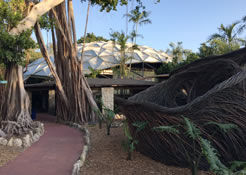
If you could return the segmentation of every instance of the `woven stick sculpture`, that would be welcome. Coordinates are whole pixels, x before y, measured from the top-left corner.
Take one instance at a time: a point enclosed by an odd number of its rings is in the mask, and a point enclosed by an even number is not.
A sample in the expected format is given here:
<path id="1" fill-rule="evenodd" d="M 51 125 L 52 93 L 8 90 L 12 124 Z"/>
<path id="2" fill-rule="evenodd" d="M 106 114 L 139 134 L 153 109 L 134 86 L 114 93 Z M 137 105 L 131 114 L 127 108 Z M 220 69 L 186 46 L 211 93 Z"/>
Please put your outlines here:
<path id="1" fill-rule="evenodd" d="M 246 72 L 241 67 L 246 63 L 246 48 L 224 55 L 211 57 L 198 60 L 190 64 L 180 68 L 172 72 L 169 80 L 162 82 L 139 93 L 127 100 L 116 98 L 115 102 L 119 105 L 122 112 L 126 117 L 132 133 L 136 129 L 130 124 L 139 121 L 147 121 L 148 125 L 144 130 L 140 132 L 137 138 L 139 140 L 138 149 L 140 152 L 154 159 L 170 165 L 174 165 L 182 167 L 188 167 L 188 161 L 183 149 L 192 150 L 192 140 L 186 136 L 184 127 L 180 129 L 184 131 L 177 135 L 163 132 L 157 132 L 152 130 L 153 127 L 166 125 L 170 126 L 174 125 L 183 126 L 183 117 L 188 118 L 198 126 L 201 131 L 203 137 L 211 141 L 212 145 L 217 149 L 223 163 L 227 163 L 234 160 L 246 161 Z M 227 133 L 217 132 L 214 135 L 215 127 L 211 125 L 204 124 L 211 121 L 221 123 L 229 123 L 236 124 L 238 128 Z M 209 165 L 203 156 L 200 163 L 200 169 L 208 169 Z M 196 143 L 197 155 L 201 151 L 198 143 Z"/>

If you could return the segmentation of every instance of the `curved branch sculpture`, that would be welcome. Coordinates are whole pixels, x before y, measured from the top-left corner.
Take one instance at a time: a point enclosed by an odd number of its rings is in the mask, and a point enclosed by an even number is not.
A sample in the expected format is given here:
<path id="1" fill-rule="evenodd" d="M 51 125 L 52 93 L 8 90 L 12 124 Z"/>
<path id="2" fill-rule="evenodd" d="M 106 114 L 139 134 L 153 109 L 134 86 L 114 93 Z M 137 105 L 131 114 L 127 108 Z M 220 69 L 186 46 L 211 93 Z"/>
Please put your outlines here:
<path id="1" fill-rule="evenodd" d="M 240 67 L 246 62 L 246 47 L 237 51 L 224 55 L 200 59 L 190 64 L 180 68 L 171 73 L 170 79 L 147 89 L 126 100 L 116 98 L 115 101 L 119 105 L 122 112 L 126 117 L 129 124 L 139 121 L 147 121 L 148 125 L 138 136 L 139 143 L 138 150 L 142 153 L 154 159 L 167 164 L 184 167 L 188 167 L 188 162 L 184 151 L 184 147 L 188 151 L 192 149 L 192 142 L 185 134 L 185 129 L 181 128 L 184 132 L 178 135 L 166 133 L 160 133 L 152 130 L 153 127 L 164 125 L 178 125 L 183 126 L 183 116 L 187 117 L 198 126 L 201 131 L 203 137 L 211 141 L 212 145 L 217 149 L 221 157 L 222 163 L 227 163 L 234 160 L 246 161 L 246 71 Z M 210 121 L 224 123 L 230 123 L 238 125 L 238 130 L 233 130 L 226 134 L 219 132 L 214 133 L 215 129 L 212 125 L 203 125 Z M 208 162 L 202 157 L 200 164 L 200 169 L 208 169 Z M 197 155 L 201 149 L 197 143 Z M 135 128 L 129 125 L 132 133 Z"/>

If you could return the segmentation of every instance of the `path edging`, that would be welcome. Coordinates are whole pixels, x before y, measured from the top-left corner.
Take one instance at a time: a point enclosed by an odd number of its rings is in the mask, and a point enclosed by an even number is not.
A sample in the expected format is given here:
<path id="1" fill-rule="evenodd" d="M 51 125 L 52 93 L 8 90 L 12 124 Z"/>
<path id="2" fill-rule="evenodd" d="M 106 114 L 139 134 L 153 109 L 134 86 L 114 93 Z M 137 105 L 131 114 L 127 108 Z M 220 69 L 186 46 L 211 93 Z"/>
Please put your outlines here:
<path id="1" fill-rule="evenodd" d="M 30 147 L 33 143 L 37 142 L 44 133 L 44 124 L 40 122 L 36 122 L 37 127 L 31 130 L 26 134 L 20 138 L 15 136 L 13 136 L 9 138 L 0 137 L 0 145 L 8 146 L 13 147 L 18 147 L 26 149 L 26 148 Z"/>
<path id="2" fill-rule="evenodd" d="M 85 142 L 83 146 L 83 150 L 78 160 L 74 163 L 72 173 L 72 175 L 80 175 L 80 171 L 83 166 L 88 154 L 88 152 L 90 148 L 90 134 L 87 128 L 83 126 L 76 123 L 70 122 L 59 122 L 59 123 L 67 125 L 74 128 L 78 129 L 85 134 L 84 137 Z"/>

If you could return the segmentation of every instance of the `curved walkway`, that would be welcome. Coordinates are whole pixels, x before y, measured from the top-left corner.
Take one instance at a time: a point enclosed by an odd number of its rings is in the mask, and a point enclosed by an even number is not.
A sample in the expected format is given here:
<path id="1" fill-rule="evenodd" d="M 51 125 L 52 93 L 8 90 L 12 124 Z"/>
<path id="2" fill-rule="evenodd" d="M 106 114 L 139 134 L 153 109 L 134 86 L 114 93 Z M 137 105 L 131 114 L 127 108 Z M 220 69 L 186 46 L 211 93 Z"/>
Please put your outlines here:
<path id="1" fill-rule="evenodd" d="M 0 168 L 0 175 L 71 175 L 72 173 L 73 165 L 78 159 L 82 151 L 83 145 L 83 137 L 82 133 L 78 130 L 73 128 L 52 122 L 52 117 L 53 119 L 56 117 L 45 114 L 38 115 L 38 119 L 47 119 L 43 121 L 45 128 L 45 132 L 43 136 L 41 136 L 40 140 L 27 149 L 22 153 L 14 160 L 8 163 L 4 166 Z M 46 122 L 48 118 L 49 122 Z"/>

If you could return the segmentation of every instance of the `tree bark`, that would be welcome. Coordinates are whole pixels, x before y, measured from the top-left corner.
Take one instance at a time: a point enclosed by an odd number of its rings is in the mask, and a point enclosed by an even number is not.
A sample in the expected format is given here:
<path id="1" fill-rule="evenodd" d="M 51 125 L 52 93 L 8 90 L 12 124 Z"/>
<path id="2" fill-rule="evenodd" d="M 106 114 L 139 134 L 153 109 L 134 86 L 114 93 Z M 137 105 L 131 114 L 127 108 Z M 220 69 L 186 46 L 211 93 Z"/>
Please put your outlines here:
<path id="1" fill-rule="evenodd" d="M 57 48 L 54 51 L 56 70 L 57 71 L 51 71 L 53 76 L 55 77 L 55 73 L 57 72 L 59 79 L 55 79 L 58 84 L 60 79 L 63 88 L 65 96 L 67 97 L 68 107 L 64 109 L 64 98 L 62 97 L 62 93 L 58 93 L 57 98 L 57 116 L 62 120 L 76 122 L 82 124 L 89 121 L 95 121 L 95 115 L 93 109 L 97 109 L 97 105 L 94 100 L 89 86 L 84 76 L 78 60 L 77 53 L 75 29 L 73 10 L 72 6 L 72 2 L 73 1 L 69 0 L 67 4 L 67 12 L 66 9 L 66 3 L 64 2 L 59 5 L 52 10 L 50 15 L 55 19 L 56 25 L 55 32 L 52 28 L 53 48 Z M 52 69 L 52 65 L 48 64 L 49 68 Z M 59 91 L 62 89 L 58 89 Z"/>
<path id="2" fill-rule="evenodd" d="M 25 133 L 34 126 L 30 115 L 29 109 L 29 105 L 30 103 L 28 95 L 25 90 L 24 88 L 23 75 L 22 66 L 19 66 L 13 63 L 7 67 L 6 72 L 6 79 L 8 82 L 5 92 L 3 102 L 2 110 L 2 114 L 3 118 L 2 117 L 1 127 L 4 132 L 8 134 L 17 134 L 17 135 Z"/>
<path id="3" fill-rule="evenodd" d="M 9 33 L 12 35 L 17 35 L 21 33 L 26 30 L 31 29 L 35 24 L 39 17 L 43 15 L 49 11 L 54 7 L 58 5 L 63 2 L 65 1 L 63 0 L 43 0 L 34 6 L 28 15 L 22 20 L 20 22 L 17 26 L 18 27 L 13 28 Z"/>

